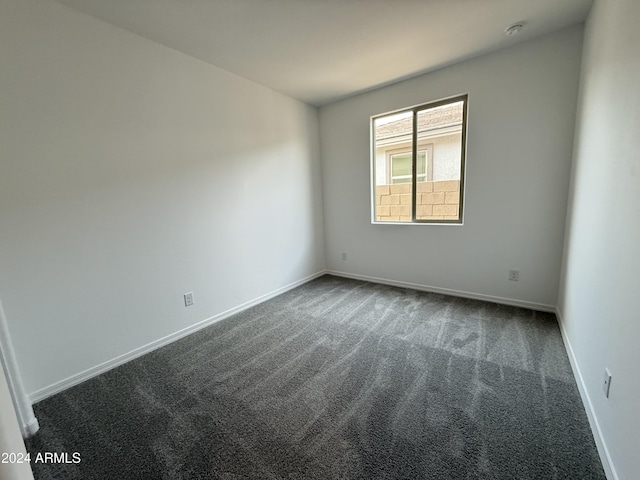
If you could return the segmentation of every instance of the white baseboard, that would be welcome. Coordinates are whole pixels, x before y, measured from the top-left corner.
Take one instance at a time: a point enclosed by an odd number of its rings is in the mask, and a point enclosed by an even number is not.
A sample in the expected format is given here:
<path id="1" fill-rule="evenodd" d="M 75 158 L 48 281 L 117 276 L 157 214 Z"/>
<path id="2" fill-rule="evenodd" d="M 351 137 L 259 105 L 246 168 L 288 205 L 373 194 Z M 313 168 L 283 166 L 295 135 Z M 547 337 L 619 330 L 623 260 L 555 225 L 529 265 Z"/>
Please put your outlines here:
<path id="1" fill-rule="evenodd" d="M 475 293 L 412 283 L 381 278 L 364 275 L 354 274 L 339 271 L 327 270 L 326 273 L 332 275 L 382 284 L 447 295 L 486 301 L 501 304 L 554 313 L 555 311 L 555 306 L 551 305 L 520 300 Z"/>
<path id="2" fill-rule="evenodd" d="M 34 417 L 22 426 L 23 436 L 24 438 L 28 438 L 36 434 L 37 433 L 40 427 L 37 419 L 34 415 Z"/>
<path id="3" fill-rule="evenodd" d="M 24 388 L 7 323 L 2 305 L 0 302 L 0 369 L 4 375 L 20 430 L 23 438 L 28 438 L 36 433 L 40 427 L 36 418 L 32 407 L 32 403 Z"/>
<path id="4" fill-rule="evenodd" d="M 605 474 L 608 480 L 618 480 L 619 478 L 614 467 L 606 442 L 604 438 L 583 377 L 579 365 L 568 336 L 565 329 L 562 316 L 559 309 L 556 307 L 555 311 L 563 340 L 574 375 L 587 415 Z"/>
<path id="5" fill-rule="evenodd" d="M 325 274 L 382 284 L 423 291 L 479 300 L 555 313 L 558 319 L 559 326 L 569 359 L 587 415 L 606 476 L 608 480 L 619 480 L 605 441 L 569 338 L 566 333 L 559 308 L 551 305 L 443 288 L 331 270 L 322 270 L 311 275 L 199 322 L 195 324 L 107 361 L 34 392 L 29 395 L 31 402 L 35 403 L 159 348 L 231 316 L 277 296 Z M 32 423 L 22 426 L 28 431 L 35 433 L 38 429 L 38 423 L 34 416 Z"/>
<path id="6" fill-rule="evenodd" d="M 201 321 L 197 323 L 114 358 L 31 393 L 29 397 L 32 403 L 36 403 L 44 399 L 112 369 L 197 331 L 277 296 L 323 275 L 327 272 L 322 270 L 249 301 Z"/>

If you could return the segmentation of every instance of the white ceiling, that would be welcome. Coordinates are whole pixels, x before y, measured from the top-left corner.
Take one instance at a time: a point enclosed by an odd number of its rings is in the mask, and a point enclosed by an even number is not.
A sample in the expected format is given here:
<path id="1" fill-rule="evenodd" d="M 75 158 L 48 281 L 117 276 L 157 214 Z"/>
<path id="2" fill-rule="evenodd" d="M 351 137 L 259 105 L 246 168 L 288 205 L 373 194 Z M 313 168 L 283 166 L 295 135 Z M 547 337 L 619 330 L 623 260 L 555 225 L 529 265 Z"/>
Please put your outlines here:
<path id="1" fill-rule="evenodd" d="M 588 13 L 592 0 L 58 0 L 59 2 L 288 95 L 314 105 L 322 105 L 350 95 L 387 84 L 582 22 Z M 505 28 L 516 22 L 525 22 L 525 30 L 511 38 L 504 35 Z"/>

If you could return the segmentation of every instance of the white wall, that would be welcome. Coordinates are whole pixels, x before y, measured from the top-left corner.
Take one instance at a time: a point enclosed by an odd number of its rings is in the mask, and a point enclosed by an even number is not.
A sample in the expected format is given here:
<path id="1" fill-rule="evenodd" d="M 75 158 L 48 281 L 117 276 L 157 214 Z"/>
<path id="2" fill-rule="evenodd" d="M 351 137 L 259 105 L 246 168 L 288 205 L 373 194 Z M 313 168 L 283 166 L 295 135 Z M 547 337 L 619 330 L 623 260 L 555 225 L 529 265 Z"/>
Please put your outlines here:
<path id="1" fill-rule="evenodd" d="M 640 458 L 638 451 L 640 424 L 640 348 L 640 313 L 638 299 L 640 287 L 640 149 L 638 142 L 640 131 L 640 31 L 636 23 L 640 16 L 640 3 L 636 0 L 596 0 L 586 28 L 574 159 L 561 292 L 559 306 L 566 342 L 574 357 L 589 410 L 607 448 L 612 465 L 620 480 L 640 479 Z M 606 366 L 613 375 L 609 399 L 605 398 L 601 388 Z"/>
<path id="2" fill-rule="evenodd" d="M 567 30 L 320 108 L 321 149 L 323 166 L 327 267 L 331 270 L 465 292 L 481 296 L 498 297 L 549 308 L 556 305 L 568 188 L 583 28 L 579 26 Z M 370 224 L 370 151 L 369 128 L 370 116 L 463 93 L 469 93 L 466 193 L 463 226 L 374 225 Z M 508 282 L 508 269 L 520 269 L 520 282 Z M 347 261 L 341 261 L 341 252 L 347 253 Z M 398 246 L 389 250 L 389 243 Z"/>
<path id="3" fill-rule="evenodd" d="M 139 347 L 322 270 L 324 265 L 317 110 L 263 87 L 48 0 L 3 0 L 0 11 L 0 291 L 26 389 L 31 394 Z M 185 309 L 182 294 L 193 290 L 196 305 Z"/>

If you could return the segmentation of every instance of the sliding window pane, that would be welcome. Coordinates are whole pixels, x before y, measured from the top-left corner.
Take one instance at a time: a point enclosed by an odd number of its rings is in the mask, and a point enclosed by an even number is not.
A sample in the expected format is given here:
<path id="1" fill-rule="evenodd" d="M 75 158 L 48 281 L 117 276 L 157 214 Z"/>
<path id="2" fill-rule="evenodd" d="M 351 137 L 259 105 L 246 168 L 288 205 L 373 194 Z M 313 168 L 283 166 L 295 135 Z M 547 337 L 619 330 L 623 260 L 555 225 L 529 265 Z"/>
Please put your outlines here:
<path id="1" fill-rule="evenodd" d="M 373 122 L 373 150 L 374 190 L 374 211 L 375 221 L 382 222 L 412 222 L 412 169 L 413 111 L 408 111 L 375 118 Z M 421 167 L 417 165 L 419 172 Z"/>
<path id="2" fill-rule="evenodd" d="M 417 132 L 418 151 L 427 152 L 424 176 L 418 171 L 416 190 L 416 219 L 437 221 L 460 220 L 462 164 L 463 157 L 462 142 L 463 116 L 464 101 L 457 102 L 430 108 L 422 109 L 417 112 Z"/>

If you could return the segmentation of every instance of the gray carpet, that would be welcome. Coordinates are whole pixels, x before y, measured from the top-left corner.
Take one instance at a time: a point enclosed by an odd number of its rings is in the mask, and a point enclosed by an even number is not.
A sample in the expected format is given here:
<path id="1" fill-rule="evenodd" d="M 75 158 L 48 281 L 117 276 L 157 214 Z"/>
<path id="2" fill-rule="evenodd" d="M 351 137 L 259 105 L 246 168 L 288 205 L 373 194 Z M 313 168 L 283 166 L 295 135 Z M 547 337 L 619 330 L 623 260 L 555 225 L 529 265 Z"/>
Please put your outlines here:
<path id="1" fill-rule="evenodd" d="M 80 464 L 32 464 L 36 479 L 464 479 L 605 479 L 554 314 L 325 276 L 34 405 L 42 430 L 26 444 L 33 457 L 38 452 L 80 452 Z"/>

